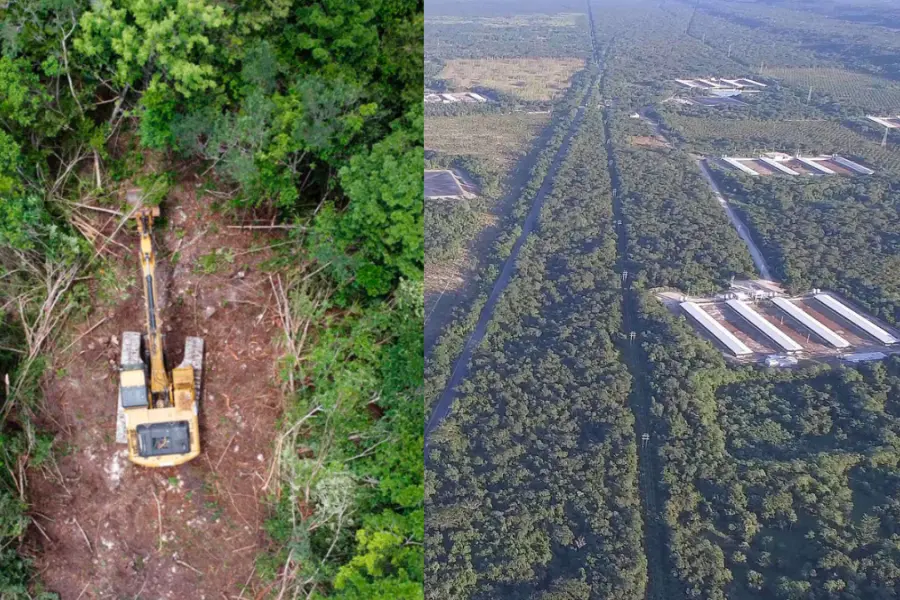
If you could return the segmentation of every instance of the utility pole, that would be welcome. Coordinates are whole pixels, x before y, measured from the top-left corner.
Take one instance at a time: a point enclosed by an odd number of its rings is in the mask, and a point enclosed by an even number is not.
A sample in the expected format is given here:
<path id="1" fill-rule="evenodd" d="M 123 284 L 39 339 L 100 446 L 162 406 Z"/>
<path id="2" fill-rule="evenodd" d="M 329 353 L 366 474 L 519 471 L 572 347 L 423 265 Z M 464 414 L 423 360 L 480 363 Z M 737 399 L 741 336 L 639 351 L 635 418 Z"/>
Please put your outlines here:
<path id="1" fill-rule="evenodd" d="M 813 88 L 811 84 L 810 86 L 807 101 L 807 105 L 809 105 L 811 101 L 811 99 Z"/>
<path id="2" fill-rule="evenodd" d="M 727 58 L 730 58 L 733 44 L 731 43 L 729 43 L 727 54 Z"/>
<path id="3" fill-rule="evenodd" d="M 889 128 L 885 126 L 885 130 L 881 144 L 882 147 L 886 147 L 887 139 Z"/>

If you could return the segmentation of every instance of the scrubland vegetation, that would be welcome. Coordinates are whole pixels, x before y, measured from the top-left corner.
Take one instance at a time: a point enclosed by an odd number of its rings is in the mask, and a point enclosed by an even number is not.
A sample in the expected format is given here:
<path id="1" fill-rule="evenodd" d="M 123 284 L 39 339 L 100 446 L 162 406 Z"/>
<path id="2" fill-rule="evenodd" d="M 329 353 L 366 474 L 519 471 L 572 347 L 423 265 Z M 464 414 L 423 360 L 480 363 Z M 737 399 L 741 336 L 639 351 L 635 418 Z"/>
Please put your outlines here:
<path id="1" fill-rule="evenodd" d="M 429 149 L 448 157 L 472 157 L 499 172 L 510 168 L 527 153 L 529 146 L 547 122 L 549 115 L 545 114 L 512 113 L 501 115 L 473 115 L 450 117 L 429 117 L 425 123 L 425 146 Z"/>

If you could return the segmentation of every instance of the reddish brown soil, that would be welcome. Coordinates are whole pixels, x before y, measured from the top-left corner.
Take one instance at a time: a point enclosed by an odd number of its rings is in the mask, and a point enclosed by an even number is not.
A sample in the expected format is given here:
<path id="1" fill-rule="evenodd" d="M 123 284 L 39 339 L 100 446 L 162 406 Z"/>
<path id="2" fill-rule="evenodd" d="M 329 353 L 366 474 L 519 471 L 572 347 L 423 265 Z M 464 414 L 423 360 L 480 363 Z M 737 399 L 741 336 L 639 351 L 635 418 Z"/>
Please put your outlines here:
<path id="1" fill-rule="evenodd" d="M 758 313 L 784 334 L 803 347 L 806 352 L 816 355 L 833 353 L 832 349 L 819 343 L 816 336 L 808 333 L 800 324 L 795 324 L 790 317 L 782 315 L 774 305 L 760 304 L 755 306 Z"/>
<path id="2" fill-rule="evenodd" d="M 821 175 L 822 173 L 795 159 L 792 159 L 782 163 L 787 167 L 801 174 L 817 174 Z"/>
<path id="3" fill-rule="evenodd" d="M 818 163 L 838 174 L 846 176 L 852 176 L 857 175 L 857 173 L 838 163 L 834 161 L 830 160 L 823 160 Z"/>
<path id="4" fill-rule="evenodd" d="M 757 353 L 763 353 L 770 354 L 774 352 L 768 344 L 770 343 L 767 339 L 756 334 L 746 323 L 740 316 L 736 314 L 723 303 L 719 304 L 704 305 L 704 309 L 708 311 L 710 315 L 752 350 Z"/>
<path id="5" fill-rule="evenodd" d="M 746 163 L 748 166 L 762 175 L 773 175 L 781 172 L 778 171 L 769 165 L 759 160 L 755 160 Z"/>
<path id="6" fill-rule="evenodd" d="M 271 255 L 269 250 L 239 255 L 249 249 L 277 242 L 262 234 L 225 228 L 232 218 L 211 213 L 208 199 L 198 199 L 194 183 L 179 184 L 167 200 L 168 227 L 155 235 L 161 259 L 180 247 L 180 261 L 161 276 L 169 280 L 162 318 L 169 333 L 166 343 L 170 368 L 182 360 L 184 336 L 201 335 L 206 343 L 204 390 L 200 412 L 202 455 L 183 467 L 154 470 L 132 466 L 123 447 L 115 444 L 118 346 L 110 341 L 126 330 L 145 330 L 138 264 L 132 252 L 116 267 L 131 297 L 105 302 L 94 288 L 94 312 L 71 333 L 71 340 L 104 318 L 108 319 L 65 354 L 55 358 L 45 382 L 47 426 L 57 431 L 58 466 L 30 473 L 31 512 L 37 524 L 29 529 L 29 539 L 42 580 L 64 600 L 112 598 L 238 598 L 247 584 L 254 589 L 254 559 L 267 542 L 262 528 L 266 515 L 263 486 L 266 479 L 282 397 L 274 372 L 279 332 L 268 275 L 260 270 L 260 263 Z M 239 256 L 214 275 L 199 275 L 194 270 L 197 258 L 226 247 Z M 131 249 L 137 245 L 136 233 L 123 232 L 115 239 Z M 243 598 L 256 597 L 248 588 Z"/>
<path id="7" fill-rule="evenodd" d="M 630 141 L 633 146 L 649 148 L 667 148 L 668 145 L 665 141 L 655 137 L 647 136 L 631 136 Z"/>
<path id="8" fill-rule="evenodd" d="M 845 325 L 838 322 L 826 314 L 820 306 L 816 300 L 812 299 L 803 299 L 797 303 L 802 309 L 818 320 L 824 325 L 842 337 L 854 347 L 863 347 L 872 345 L 872 342 L 862 337 L 854 331 L 851 325 Z"/>

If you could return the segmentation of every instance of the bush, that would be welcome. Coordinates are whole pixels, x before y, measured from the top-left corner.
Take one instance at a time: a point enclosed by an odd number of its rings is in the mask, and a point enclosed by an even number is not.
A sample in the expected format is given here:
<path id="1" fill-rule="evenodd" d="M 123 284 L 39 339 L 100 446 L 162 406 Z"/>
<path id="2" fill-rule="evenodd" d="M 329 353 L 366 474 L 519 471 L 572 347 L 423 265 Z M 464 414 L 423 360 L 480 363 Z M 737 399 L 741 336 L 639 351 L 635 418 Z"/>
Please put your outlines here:
<path id="1" fill-rule="evenodd" d="M 355 277 L 357 285 L 372 297 L 386 294 L 401 277 L 414 279 L 421 278 L 424 251 L 423 188 L 421 169 L 424 159 L 422 140 L 424 133 L 422 110 L 420 106 L 395 125 L 394 133 L 372 147 L 370 152 L 354 156 L 340 172 L 341 184 L 350 202 L 343 214 L 330 207 L 317 220 L 314 232 L 314 250 L 322 262 L 332 262 L 332 272 L 340 279 Z M 335 253 L 352 255 L 352 259 L 337 265 L 332 259 Z"/>

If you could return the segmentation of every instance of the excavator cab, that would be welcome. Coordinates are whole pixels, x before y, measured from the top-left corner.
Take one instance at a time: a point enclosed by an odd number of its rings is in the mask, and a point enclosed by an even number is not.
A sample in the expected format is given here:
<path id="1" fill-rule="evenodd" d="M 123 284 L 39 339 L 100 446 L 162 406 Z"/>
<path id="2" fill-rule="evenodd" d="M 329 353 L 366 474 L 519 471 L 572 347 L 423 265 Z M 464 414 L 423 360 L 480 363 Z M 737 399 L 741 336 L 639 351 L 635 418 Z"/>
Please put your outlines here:
<path id="1" fill-rule="evenodd" d="M 117 441 L 128 446 L 129 459 L 136 464 L 149 467 L 166 467 L 180 465 L 193 459 L 200 454 L 199 412 L 204 344 L 202 338 L 188 337 L 185 342 L 184 361 L 169 372 L 166 365 L 156 283 L 155 258 L 151 235 L 153 219 L 159 216 L 159 207 L 141 207 L 135 212 L 141 238 L 140 255 L 144 285 L 147 333 L 124 332 L 122 338 L 120 364 L 120 382 L 117 427 Z M 134 190 L 128 193 L 129 202 L 140 202 L 140 190 Z"/>

